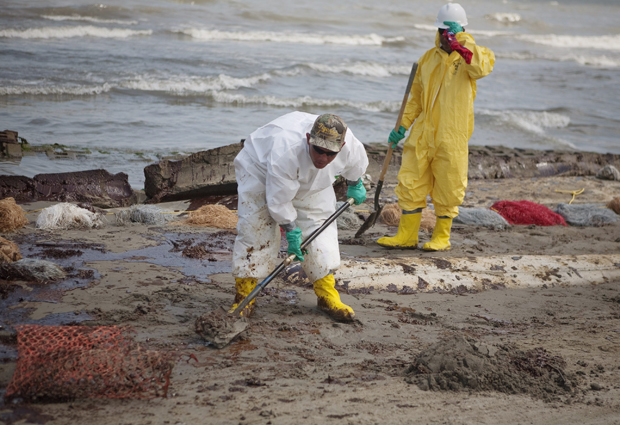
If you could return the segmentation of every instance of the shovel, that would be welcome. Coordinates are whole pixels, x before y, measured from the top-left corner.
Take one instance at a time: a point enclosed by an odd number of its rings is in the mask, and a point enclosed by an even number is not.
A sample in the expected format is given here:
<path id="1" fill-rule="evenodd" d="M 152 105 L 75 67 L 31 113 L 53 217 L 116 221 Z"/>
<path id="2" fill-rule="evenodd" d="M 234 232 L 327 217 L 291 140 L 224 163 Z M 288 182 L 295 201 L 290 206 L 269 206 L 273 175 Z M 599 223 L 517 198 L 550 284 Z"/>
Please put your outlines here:
<path id="1" fill-rule="evenodd" d="M 221 348 L 225 346 L 235 337 L 246 329 L 248 325 L 247 319 L 240 314 L 247 305 L 281 272 L 295 260 L 295 254 L 291 254 L 266 278 L 240 302 L 237 308 L 231 314 L 220 308 L 198 318 L 195 324 L 195 331 L 217 348 Z M 301 250 L 303 250 L 350 206 L 354 203 L 354 199 L 350 198 L 317 229 L 309 235 L 301 245 Z"/>
<path id="2" fill-rule="evenodd" d="M 391 144 L 389 144 L 387 153 L 384 161 L 382 170 L 377 183 L 374 199 L 374 210 L 368 217 L 356 233 L 355 238 L 359 237 L 370 228 L 374 226 L 381 212 L 383 207 L 379 205 L 379 198 L 386 172 L 392 156 L 393 150 Z M 415 62 L 412 67 L 400 110 L 395 127 L 395 131 L 399 130 L 404 112 L 418 64 Z"/>

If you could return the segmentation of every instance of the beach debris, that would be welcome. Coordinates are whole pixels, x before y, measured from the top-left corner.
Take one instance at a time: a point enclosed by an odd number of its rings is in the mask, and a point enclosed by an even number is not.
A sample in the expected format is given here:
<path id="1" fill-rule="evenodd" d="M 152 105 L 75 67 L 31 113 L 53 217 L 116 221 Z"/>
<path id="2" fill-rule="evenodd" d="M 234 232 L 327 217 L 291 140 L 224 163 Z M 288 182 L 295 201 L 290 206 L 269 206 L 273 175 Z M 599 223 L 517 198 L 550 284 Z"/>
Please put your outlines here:
<path id="1" fill-rule="evenodd" d="M 236 214 L 223 205 L 216 205 L 207 204 L 194 211 L 190 212 L 187 219 L 182 223 L 187 224 L 226 229 L 233 229 L 237 227 L 238 218 Z"/>
<path id="2" fill-rule="evenodd" d="M 436 222 L 436 218 L 435 211 L 432 209 L 426 208 L 422 210 L 422 217 L 420 225 L 420 229 L 428 233 L 432 233 L 434 229 Z"/>
<path id="3" fill-rule="evenodd" d="M 11 232 L 21 228 L 28 224 L 28 220 L 24 211 L 21 206 L 17 205 L 13 197 L 7 197 L 7 198 L 0 200 L 0 233 L 6 233 Z"/>
<path id="4" fill-rule="evenodd" d="M 154 203 L 199 198 L 211 195 L 233 195 L 237 193 L 237 185 L 233 163 L 235 158 L 243 147 L 243 142 L 186 155 L 163 158 L 157 163 L 149 165 L 144 168 L 145 181 L 144 185 L 145 193 L 149 199 L 149 203 Z"/>
<path id="5" fill-rule="evenodd" d="M 555 211 L 562 216 L 569 225 L 578 226 L 602 226 L 608 224 L 614 223 L 619 220 L 617 214 L 604 206 L 595 204 L 582 204 L 578 205 L 559 203 Z"/>
<path id="6" fill-rule="evenodd" d="M 127 399 L 151 399 L 157 397 L 166 397 L 174 364 L 169 354 L 144 348 L 132 340 L 130 327 L 104 326 L 57 326 L 21 325 L 16 327 L 18 356 L 16 368 L 12 379 L 7 388 L 5 397 L 8 401 L 20 399 L 29 402 L 65 401 L 77 399 L 94 398 Z"/>
<path id="7" fill-rule="evenodd" d="M 100 214 L 92 212 L 84 208 L 82 208 L 70 203 L 60 203 L 53 206 L 43 209 L 40 213 L 35 224 L 37 228 L 49 230 L 63 230 L 79 228 L 97 228 L 102 227 L 104 223 Z"/>
<path id="8" fill-rule="evenodd" d="M 21 176 L 1 176 L 0 181 L 0 198 L 12 197 L 20 202 L 48 201 L 59 202 L 70 202 L 74 203 L 87 202 L 97 207 L 106 208 L 126 207 L 136 203 L 138 197 L 129 184 L 127 174 L 123 173 L 112 174 L 104 169 L 72 172 L 41 174 L 36 175 L 32 178 Z"/>
<path id="9" fill-rule="evenodd" d="M 340 230 L 354 230 L 358 228 L 362 223 L 361 219 L 360 219 L 352 208 L 347 208 L 337 219 L 337 228 Z M 337 209 L 341 207 L 345 202 L 340 201 L 336 203 Z"/>
<path id="10" fill-rule="evenodd" d="M 608 208 L 614 211 L 615 213 L 620 215 L 620 197 L 617 197 L 613 199 L 607 204 L 607 208 Z"/>
<path id="11" fill-rule="evenodd" d="M 5 157 L 22 158 L 22 143 L 28 144 L 26 140 L 18 136 L 18 131 L 4 130 L 6 131 L 0 131 L 0 157 Z"/>
<path id="12" fill-rule="evenodd" d="M 534 225 L 545 226 L 562 225 L 567 226 L 567 224 L 562 216 L 554 212 L 545 206 L 526 200 L 520 201 L 498 201 L 491 206 L 491 210 L 498 212 L 501 216 L 505 218 L 507 222 L 513 225 Z"/>
<path id="13" fill-rule="evenodd" d="M 22 259 L 18 246 L 14 243 L 0 236 L 0 264 L 5 263 L 10 263 Z"/>
<path id="14" fill-rule="evenodd" d="M 246 318 L 238 315 L 230 314 L 221 307 L 213 311 L 204 314 L 196 319 L 194 326 L 195 332 L 216 348 L 222 348 L 228 344 L 234 338 L 244 331 L 245 331 L 249 324 Z"/>
<path id="15" fill-rule="evenodd" d="M 380 214 L 380 218 L 383 223 L 389 226 L 398 226 L 402 213 L 400 208 L 397 203 L 392 203 L 390 204 L 386 204 L 382 209 Z"/>
<path id="16" fill-rule="evenodd" d="M 495 211 L 484 208 L 465 208 L 459 207 L 459 215 L 454 218 L 454 223 L 482 226 L 493 228 L 499 230 L 503 230 L 511 225 L 505 220 L 505 218 Z"/>
<path id="17" fill-rule="evenodd" d="M 523 351 L 510 344 L 495 346 L 471 339 L 467 339 L 459 335 L 452 335 L 422 351 L 416 358 L 406 373 L 408 383 L 415 383 L 421 390 L 446 391 L 494 391 L 511 394 L 524 394 L 547 402 L 565 400 L 576 394 L 576 386 L 573 380 L 564 370 L 566 363 L 563 358 L 552 354 L 542 347 Z"/>
<path id="18" fill-rule="evenodd" d="M 23 258 L 9 263 L 0 264 L 0 279 L 9 280 L 18 280 L 42 282 L 54 281 L 66 278 L 66 273 L 61 267 L 50 261 L 27 258 Z"/>
<path id="19" fill-rule="evenodd" d="M 615 166 L 611 165 L 607 165 L 600 169 L 596 175 L 597 178 L 607 180 L 611 180 L 620 181 L 620 172 Z"/>
<path id="20" fill-rule="evenodd" d="M 131 222 L 137 223 L 141 223 L 149 225 L 163 225 L 170 221 L 174 218 L 173 215 L 167 214 L 157 206 L 151 205 L 132 205 L 132 206 L 115 214 L 116 222 L 116 226 L 123 226 Z"/>

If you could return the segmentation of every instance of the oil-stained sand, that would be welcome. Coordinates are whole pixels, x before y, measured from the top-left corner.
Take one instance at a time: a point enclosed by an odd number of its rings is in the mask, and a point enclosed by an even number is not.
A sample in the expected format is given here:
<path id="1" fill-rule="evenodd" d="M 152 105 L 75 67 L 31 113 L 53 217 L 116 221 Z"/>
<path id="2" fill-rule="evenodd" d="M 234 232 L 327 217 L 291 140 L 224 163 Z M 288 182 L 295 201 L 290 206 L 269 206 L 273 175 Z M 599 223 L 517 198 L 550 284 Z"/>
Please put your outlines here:
<path id="1" fill-rule="evenodd" d="M 246 330 L 221 349 L 208 345 L 195 330 L 196 318 L 231 305 L 234 297 L 234 280 L 230 274 L 230 252 L 235 233 L 178 226 L 155 227 L 136 224 L 119 229 L 112 226 L 96 230 L 41 233 L 31 226 L 12 237 L 25 257 L 45 259 L 74 270 L 64 283 L 41 285 L 16 281 L 1 282 L 0 316 L 6 333 L 14 323 L 129 325 L 135 329 L 135 339 L 150 348 L 176 355 L 168 398 L 150 400 L 79 400 L 67 403 L 0 406 L 0 422 L 13 423 L 165 424 L 246 424 L 376 424 L 465 424 L 532 423 L 619 424 L 620 416 L 620 282 L 564 288 L 498 289 L 481 292 L 457 291 L 442 293 L 359 290 L 341 293 L 342 300 L 352 306 L 361 324 L 335 323 L 318 310 L 311 284 L 296 271 L 279 277 L 257 297 L 256 307 Z M 515 226 L 504 231 L 459 225 L 453 230 L 453 251 L 432 253 L 381 249 L 373 239 L 396 231 L 379 224 L 364 234 L 364 244 L 340 244 L 343 258 L 438 258 L 499 255 L 556 255 L 607 254 L 620 252 L 620 225 L 595 228 Z M 527 199 L 547 205 L 569 201 L 571 196 L 553 190 L 587 188 L 574 202 L 587 203 L 604 202 L 620 194 L 620 182 L 604 182 L 589 178 L 561 178 L 471 181 L 466 202 L 468 206 L 487 207 L 499 199 L 514 200 Z M 11 378 L 17 354 L 11 335 L 0 334 L 0 388 L 5 388 Z M 342 232 L 339 239 L 347 243 L 355 232 Z M 51 248 L 76 251 L 49 256 Z M 393 196 L 393 186 L 383 188 L 386 198 Z M 420 244 L 431 236 L 422 231 Z M 445 344 L 455 339 L 468 345 Z M 169 208 L 186 209 L 189 203 Z M 26 209 L 41 208 L 34 203 Z"/>

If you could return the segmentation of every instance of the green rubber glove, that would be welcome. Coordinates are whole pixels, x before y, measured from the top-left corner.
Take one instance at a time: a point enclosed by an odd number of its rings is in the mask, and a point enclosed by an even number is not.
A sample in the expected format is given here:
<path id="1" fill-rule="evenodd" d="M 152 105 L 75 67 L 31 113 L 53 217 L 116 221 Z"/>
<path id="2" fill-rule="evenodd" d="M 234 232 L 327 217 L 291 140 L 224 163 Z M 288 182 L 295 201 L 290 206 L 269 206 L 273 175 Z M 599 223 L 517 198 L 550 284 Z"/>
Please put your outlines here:
<path id="1" fill-rule="evenodd" d="M 295 260 L 303 262 L 304 258 L 301 250 L 302 238 L 302 232 L 300 228 L 296 227 L 295 229 L 289 232 L 286 232 L 286 238 L 288 242 L 288 248 L 287 252 L 290 256 L 290 254 L 295 254 L 296 256 Z"/>
<path id="2" fill-rule="evenodd" d="M 348 186 L 347 194 L 347 198 L 354 198 L 354 205 L 359 205 L 365 201 L 367 192 L 363 184 L 361 179 L 358 179 L 358 183 L 355 185 Z"/>
<path id="3" fill-rule="evenodd" d="M 388 139 L 388 143 L 391 144 L 393 150 L 404 137 L 407 129 L 403 126 L 400 126 L 398 132 L 394 130 L 391 131 Z"/>
<path id="4" fill-rule="evenodd" d="M 453 34 L 456 34 L 460 32 L 463 32 L 463 27 L 459 24 L 457 22 L 451 21 L 444 21 L 443 24 L 448 26 L 450 28 L 447 30 Z"/>

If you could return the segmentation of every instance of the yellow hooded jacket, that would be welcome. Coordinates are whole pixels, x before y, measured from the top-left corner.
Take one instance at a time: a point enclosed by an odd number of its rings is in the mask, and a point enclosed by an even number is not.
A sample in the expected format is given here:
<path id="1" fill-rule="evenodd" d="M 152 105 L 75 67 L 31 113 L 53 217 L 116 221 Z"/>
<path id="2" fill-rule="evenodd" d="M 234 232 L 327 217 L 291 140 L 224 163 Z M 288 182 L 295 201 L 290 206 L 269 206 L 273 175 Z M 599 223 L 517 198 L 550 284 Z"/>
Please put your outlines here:
<path id="1" fill-rule="evenodd" d="M 476 45 L 472 35 L 462 32 L 455 35 L 460 44 L 473 53 L 470 65 L 455 51 L 449 54 L 440 48 L 439 34 L 436 35 L 435 48 L 429 50 L 420 59 L 401 124 L 408 129 L 414 124 L 404 146 L 401 168 L 398 177 L 399 182 L 396 191 L 401 209 L 409 211 L 426 207 L 426 195 L 431 194 L 437 215 L 452 218 L 458 215 L 458 206 L 462 204 L 467 182 L 468 156 L 468 141 L 474 129 L 474 114 L 473 105 L 477 89 L 476 80 L 491 73 L 495 62 L 495 55 L 490 49 Z"/>

